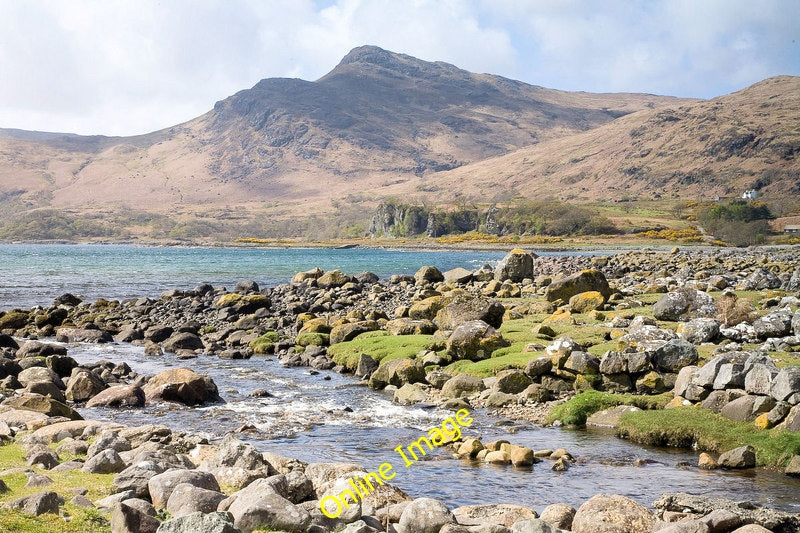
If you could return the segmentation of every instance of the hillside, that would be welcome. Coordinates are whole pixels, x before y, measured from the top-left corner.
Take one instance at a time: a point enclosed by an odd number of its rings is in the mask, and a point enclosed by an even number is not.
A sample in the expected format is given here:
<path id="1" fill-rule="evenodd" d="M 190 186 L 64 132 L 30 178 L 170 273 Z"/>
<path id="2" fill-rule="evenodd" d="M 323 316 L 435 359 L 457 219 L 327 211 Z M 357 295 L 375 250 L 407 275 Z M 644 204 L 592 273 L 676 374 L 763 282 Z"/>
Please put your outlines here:
<path id="1" fill-rule="evenodd" d="M 619 198 L 623 196 L 705 198 L 715 195 L 739 195 L 744 188 L 755 187 L 770 195 L 797 195 L 800 141 L 800 80 L 792 77 L 772 78 L 736 93 L 706 101 L 640 94 L 597 94 L 551 90 L 487 74 L 474 74 L 442 62 L 429 62 L 365 45 L 350 52 L 332 71 L 316 81 L 270 77 L 219 102 L 206 114 L 174 127 L 135 137 L 86 136 L 0 129 L 0 231 L 0 239 L 100 237 L 111 238 L 181 238 L 310 235 L 322 227 L 330 234 L 360 235 L 378 202 L 391 195 L 412 202 L 505 202 L 515 197 L 587 200 Z"/>
<path id="2" fill-rule="evenodd" d="M 630 114 L 598 128 L 568 137 L 551 140 L 448 172 L 439 173 L 429 181 L 431 188 L 446 192 L 459 183 L 461 193 L 486 198 L 503 186 L 524 197 L 550 197 L 566 200 L 607 200 L 625 197 L 703 199 L 710 200 L 717 196 L 740 196 L 745 189 L 755 188 L 768 197 L 800 195 L 800 78 L 784 76 L 767 79 L 739 92 L 705 101 L 688 102 Z M 442 192 L 437 199 L 446 201 L 450 193 Z"/>

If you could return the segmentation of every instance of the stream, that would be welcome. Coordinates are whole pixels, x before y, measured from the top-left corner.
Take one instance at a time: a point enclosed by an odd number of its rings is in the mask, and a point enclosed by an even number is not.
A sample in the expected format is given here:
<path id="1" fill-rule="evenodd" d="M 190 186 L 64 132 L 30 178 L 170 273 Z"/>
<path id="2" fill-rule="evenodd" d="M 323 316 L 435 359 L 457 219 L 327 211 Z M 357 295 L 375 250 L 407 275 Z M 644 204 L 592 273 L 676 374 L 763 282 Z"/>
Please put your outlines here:
<path id="1" fill-rule="evenodd" d="M 565 448 L 578 460 L 567 472 L 553 472 L 547 460 L 526 469 L 455 459 L 445 450 L 437 450 L 405 469 L 394 447 L 411 443 L 454 413 L 440 409 L 393 405 L 391 395 L 356 384 L 354 378 L 329 371 L 314 372 L 306 368 L 284 368 L 274 356 L 235 361 L 205 355 L 191 360 L 178 360 L 174 355 L 146 356 L 142 347 L 128 344 L 104 345 L 69 345 L 69 354 L 81 364 L 104 360 L 127 363 L 136 372 L 152 375 L 166 369 L 185 366 L 213 378 L 225 403 L 192 408 L 169 404 L 157 404 L 138 409 L 86 408 L 78 409 L 85 418 L 119 422 L 127 425 L 160 424 L 217 439 L 244 424 L 253 424 L 257 431 L 240 433 L 239 437 L 259 449 L 310 462 L 353 462 L 373 471 L 383 462 L 392 462 L 398 475 L 391 481 L 414 497 L 431 497 L 443 500 L 449 507 L 489 503 L 513 503 L 541 510 L 551 503 L 567 503 L 576 507 L 594 495 L 605 492 L 625 495 L 649 506 L 664 492 L 678 492 L 748 501 L 796 513 L 800 513 L 800 480 L 763 469 L 742 472 L 701 470 L 696 467 L 698 454 L 689 451 L 642 447 L 606 434 L 572 429 L 544 428 L 524 423 L 507 424 L 481 410 L 471 412 L 475 422 L 464 432 L 468 436 L 480 436 L 484 442 L 502 438 L 535 450 Z M 249 397 L 254 389 L 266 389 L 273 397 Z"/>

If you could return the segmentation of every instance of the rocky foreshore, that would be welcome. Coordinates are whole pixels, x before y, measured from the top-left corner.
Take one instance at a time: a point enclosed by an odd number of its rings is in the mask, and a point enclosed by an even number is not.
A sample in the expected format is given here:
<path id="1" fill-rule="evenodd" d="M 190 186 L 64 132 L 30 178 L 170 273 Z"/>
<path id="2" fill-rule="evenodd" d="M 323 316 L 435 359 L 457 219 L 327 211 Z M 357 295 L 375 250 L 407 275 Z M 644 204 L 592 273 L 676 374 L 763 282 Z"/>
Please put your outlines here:
<path id="1" fill-rule="evenodd" d="M 514 249 L 497 267 L 442 272 L 432 267 L 382 280 L 370 273 L 354 275 L 317 269 L 297 274 L 290 283 L 264 288 L 248 280 L 231 289 L 201 285 L 190 291 L 169 290 L 157 298 L 87 302 L 66 293 L 48 307 L 0 311 L 0 437 L 20 448 L 29 468 L 0 472 L 0 477 L 21 475 L 46 484 L 42 470 L 113 474 L 113 495 L 92 502 L 78 493 L 72 501 L 105 510 L 114 531 L 396 531 L 400 532 L 667 531 L 799 531 L 799 516 L 756 508 L 750 504 L 666 494 L 650 510 L 623 496 L 597 495 L 576 509 L 558 504 L 538 512 L 506 503 L 450 509 L 432 498 L 414 499 L 387 483 L 334 520 L 322 514 L 318 500 L 341 492 L 353 472 L 365 472 L 360 466 L 340 463 L 312 464 L 257 450 L 230 435 L 218 444 L 157 426 L 134 428 L 82 420 L 80 406 L 138 407 L 148 402 L 172 401 L 192 405 L 223 400 L 212 380 L 189 369 L 194 357 L 246 358 L 273 353 L 287 366 L 302 365 L 351 373 L 374 388 L 391 390 L 398 404 L 433 402 L 449 410 L 475 406 L 541 419 L 549 402 L 587 389 L 646 395 L 674 392 L 669 407 L 696 404 L 732 420 L 752 422 L 759 427 L 800 431 L 800 368 L 775 359 L 795 357 L 800 341 L 800 272 L 796 250 L 744 251 L 674 251 L 667 253 L 640 251 L 605 257 L 539 257 Z M 169 351 L 186 360 L 186 367 L 150 376 L 139 375 L 124 363 L 77 364 L 64 345 L 46 341 L 54 336 L 59 342 L 128 342 L 141 345 L 153 357 Z M 388 358 L 338 350 L 363 334 L 426 337 L 424 348 L 408 357 Z M 510 444 L 467 441 L 454 443 L 452 453 L 490 462 L 513 462 L 512 456 L 535 455 Z M 26 513 L 59 512 L 68 494 L 46 491 L 16 500 L 3 495 L 6 506 Z M 504 360 L 491 356 L 505 349 L 520 354 L 513 364 L 479 368 L 485 378 L 466 367 Z M 523 337 L 499 331 L 506 321 L 535 324 Z M 749 450 L 741 450 L 745 467 L 758 463 Z M 800 456 L 786 467 L 789 474 L 800 473 Z M 598 354 L 590 353 L 596 345 L 609 348 Z M 553 457 L 568 469 L 569 458 Z M 75 459 L 61 462 L 64 452 Z"/>

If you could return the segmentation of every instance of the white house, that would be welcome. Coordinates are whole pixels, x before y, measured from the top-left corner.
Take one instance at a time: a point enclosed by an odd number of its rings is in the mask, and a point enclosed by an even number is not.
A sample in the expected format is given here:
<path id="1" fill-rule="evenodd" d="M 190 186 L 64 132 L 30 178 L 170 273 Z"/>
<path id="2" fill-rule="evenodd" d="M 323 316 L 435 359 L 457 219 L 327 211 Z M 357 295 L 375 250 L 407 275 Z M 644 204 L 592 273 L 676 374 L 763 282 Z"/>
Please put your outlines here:
<path id="1" fill-rule="evenodd" d="M 748 189 L 742 194 L 741 198 L 747 200 L 756 200 L 758 197 L 758 191 L 753 189 Z"/>

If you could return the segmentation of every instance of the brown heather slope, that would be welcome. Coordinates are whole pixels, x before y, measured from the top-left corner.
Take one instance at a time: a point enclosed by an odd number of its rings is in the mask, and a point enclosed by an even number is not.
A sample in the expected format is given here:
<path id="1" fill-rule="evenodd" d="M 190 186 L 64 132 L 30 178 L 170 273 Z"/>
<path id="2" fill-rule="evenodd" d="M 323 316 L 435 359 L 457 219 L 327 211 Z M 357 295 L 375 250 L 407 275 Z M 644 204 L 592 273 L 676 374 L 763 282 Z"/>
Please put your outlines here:
<path id="1" fill-rule="evenodd" d="M 383 195 L 418 191 L 422 176 L 500 155 L 538 142 L 572 135 L 610 122 L 631 112 L 663 105 L 679 105 L 687 100 L 650 95 L 573 93 L 546 89 L 491 75 L 469 73 L 448 64 L 423 61 L 370 46 L 353 49 L 332 72 L 314 82 L 292 79 L 267 79 L 216 104 L 209 113 L 181 125 L 139 137 L 115 138 L 0 130 L 0 216 L 37 208 L 53 207 L 78 214 L 144 211 L 174 215 L 202 213 L 239 212 L 255 209 L 274 217 L 332 212 L 343 199 L 354 208 L 366 211 Z"/>
<path id="2" fill-rule="evenodd" d="M 427 178 L 427 188 L 437 190 L 438 201 L 450 201 L 455 187 L 463 195 L 491 200 L 502 190 L 505 196 L 519 195 L 528 198 L 556 198 L 568 200 L 606 200 L 625 197 L 656 198 L 711 199 L 715 196 L 740 196 L 747 188 L 758 188 L 766 197 L 800 196 L 800 77 L 781 76 L 768 79 L 735 93 L 706 101 L 686 102 L 631 114 L 589 131 L 545 142 Z"/>

